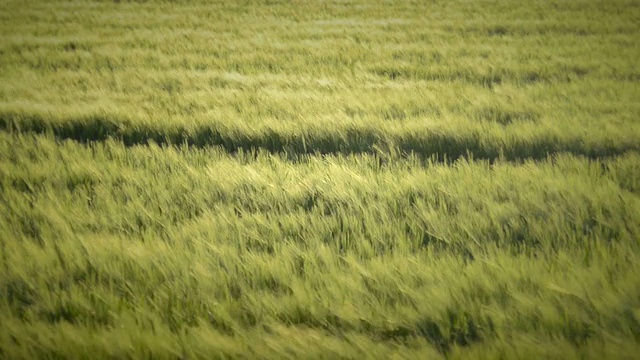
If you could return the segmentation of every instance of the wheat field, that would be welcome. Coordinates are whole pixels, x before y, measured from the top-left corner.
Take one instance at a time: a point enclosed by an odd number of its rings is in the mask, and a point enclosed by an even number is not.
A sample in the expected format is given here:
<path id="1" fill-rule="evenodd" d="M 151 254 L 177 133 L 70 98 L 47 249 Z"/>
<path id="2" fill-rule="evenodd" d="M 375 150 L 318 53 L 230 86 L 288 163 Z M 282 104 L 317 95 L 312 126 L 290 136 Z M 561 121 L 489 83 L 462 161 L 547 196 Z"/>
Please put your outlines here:
<path id="1" fill-rule="evenodd" d="M 640 353 L 640 59 L 640 5 L 637 1 L 539 0 L 524 3 L 511 0 L 279 1 L 4 1 L 0 12 L 0 358 L 13 359 L 445 359 L 635 359 Z"/>

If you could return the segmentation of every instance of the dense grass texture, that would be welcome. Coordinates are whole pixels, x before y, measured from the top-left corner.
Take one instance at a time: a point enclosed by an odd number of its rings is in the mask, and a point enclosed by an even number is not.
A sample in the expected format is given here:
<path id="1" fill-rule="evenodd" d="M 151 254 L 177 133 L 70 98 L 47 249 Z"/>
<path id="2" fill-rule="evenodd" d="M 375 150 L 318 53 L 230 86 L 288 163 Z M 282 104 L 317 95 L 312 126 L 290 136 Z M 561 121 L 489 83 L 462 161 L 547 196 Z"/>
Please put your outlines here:
<path id="1" fill-rule="evenodd" d="M 640 4 L 636 1 L 379 1 L 3 1 L 0 11 L 0 358 L 23 359 L 405 358 L 410 359 L 636 358 L 640 351 L 640 28 Z"/>

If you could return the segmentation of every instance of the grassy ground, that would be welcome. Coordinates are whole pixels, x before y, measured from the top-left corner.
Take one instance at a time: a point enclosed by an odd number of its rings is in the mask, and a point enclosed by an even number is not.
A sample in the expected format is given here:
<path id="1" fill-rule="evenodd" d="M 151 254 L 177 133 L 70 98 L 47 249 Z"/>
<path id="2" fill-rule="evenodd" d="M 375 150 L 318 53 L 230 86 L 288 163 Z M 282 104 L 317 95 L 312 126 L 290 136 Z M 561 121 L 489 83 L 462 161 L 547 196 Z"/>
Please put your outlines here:
<path id="1" fill-rule="evenodd" d="M 635 1 L 459 1 L 373 2 L 268 1 L 220 2 L 4 1 L 0 13 L 0 358 L 59 358 L 634 358 L 640 351 L 640 62 L 640 6 Z"/>

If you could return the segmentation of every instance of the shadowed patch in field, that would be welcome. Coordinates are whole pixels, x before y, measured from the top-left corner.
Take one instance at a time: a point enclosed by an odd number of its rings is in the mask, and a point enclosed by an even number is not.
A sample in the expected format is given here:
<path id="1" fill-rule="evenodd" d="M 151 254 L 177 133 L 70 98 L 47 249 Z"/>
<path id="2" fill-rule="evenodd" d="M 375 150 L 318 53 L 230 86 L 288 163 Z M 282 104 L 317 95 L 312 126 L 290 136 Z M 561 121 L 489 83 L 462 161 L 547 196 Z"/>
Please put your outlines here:
<path id="1" fill-rule="evenodd" d="M 492 122 L 504 125 L 508 125 L 519 122 L 537 122 L 540 116 L 536 113 L 531 111 L 513 111 L 502 109 L 498 107 L 486 107 L 475 112 L 475 116 L 477 120 Z"/>
<path id="2" fill-rule="evenodd" d="M 248 131 L 218 128 L 213 123 L 187 128 L 181 125 L 169 126 L 154 125 L 96 115 L 53 121 L 38 115 L 6 113 L 0 115 L 0 127 L 3 131 L 19 133 L 51 133 L 60 139 L 68 139 L 84 143 L 103 141 L 112 138 L 123 142 L 126 146 L 143 145 L 154 143 L 161 145 L 186 145 L 196 147 L 219 146 L 232 154 L 240 150 L 250 151 L 260 149 L 276 153 L 301 154 L 350 154 L 367 153 L 379 155 L 382 163 L 386 157 L 398 155 L 405 156 L 411 155 L 440 162 L 448 162 L 469 157 L 494 161 L 502 157 L 504 160 L 541 159 L 554 154 L 563 152 L 594 158 L 615 156 L 631 151 L 640 151 L 640 144 L 607 142 L 588 144 L 578 138 L 561 139 L 550 136 L 539 136 L 527 139 L 513 138 L 507 142 L 502 138 L 496 138 L 476 132 L 456 133 L 437 132 L 427 130 L 389 133 L 384 129 L 361 125 L 338 125 L 342 128 L 319 129 L 281 130 L 270 128 Z M 537 115 L 531 112 L 514 112 L 488 108 L 477 113 L 478 118 L 506 125 L 519 121 L 536 121 Z"/>

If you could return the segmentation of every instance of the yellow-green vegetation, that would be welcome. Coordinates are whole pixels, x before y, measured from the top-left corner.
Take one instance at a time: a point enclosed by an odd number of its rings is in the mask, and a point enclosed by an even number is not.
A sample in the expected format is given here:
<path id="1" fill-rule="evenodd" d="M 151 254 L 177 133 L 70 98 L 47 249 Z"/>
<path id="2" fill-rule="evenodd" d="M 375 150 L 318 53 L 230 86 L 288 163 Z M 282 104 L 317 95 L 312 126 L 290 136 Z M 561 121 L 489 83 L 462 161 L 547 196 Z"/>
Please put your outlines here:
<path id="1" fill-rule="evenodd" d="M 635 358 L 640 350 L 640 3 L 632 0 L 496 1 L 155 1 L 4 1 L 0 10 L 0 358 L 14 359 L 375 358 L 596 358 Z"/>

